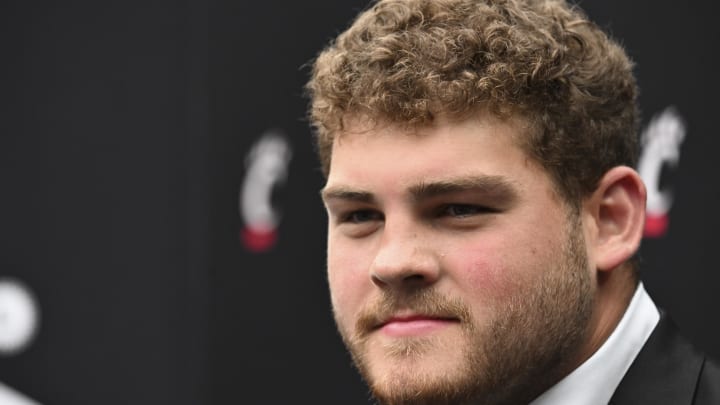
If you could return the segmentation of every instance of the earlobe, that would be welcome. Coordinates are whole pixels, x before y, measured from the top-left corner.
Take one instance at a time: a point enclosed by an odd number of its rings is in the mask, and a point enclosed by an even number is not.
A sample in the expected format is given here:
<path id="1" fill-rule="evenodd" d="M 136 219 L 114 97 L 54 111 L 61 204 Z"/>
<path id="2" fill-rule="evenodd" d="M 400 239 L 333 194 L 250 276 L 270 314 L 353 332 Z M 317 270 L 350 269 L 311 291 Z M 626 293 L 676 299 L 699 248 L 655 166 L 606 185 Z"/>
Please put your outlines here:
<path id="1" fill-rule="evenodd" d="M 618 267 L 632 257 L 639 247 L 642 237 L 645 218 L 646 190 L 644 183 L 637 172 L 631 168 L 624 166 L 619 166 L 608 171 L 600 181 L 598 187 L 591 197 L 590 205 L 596 226 L 597 235 L 594 239 L 594 255 L 597 269 L 601 271 L 610 271 Z"/>

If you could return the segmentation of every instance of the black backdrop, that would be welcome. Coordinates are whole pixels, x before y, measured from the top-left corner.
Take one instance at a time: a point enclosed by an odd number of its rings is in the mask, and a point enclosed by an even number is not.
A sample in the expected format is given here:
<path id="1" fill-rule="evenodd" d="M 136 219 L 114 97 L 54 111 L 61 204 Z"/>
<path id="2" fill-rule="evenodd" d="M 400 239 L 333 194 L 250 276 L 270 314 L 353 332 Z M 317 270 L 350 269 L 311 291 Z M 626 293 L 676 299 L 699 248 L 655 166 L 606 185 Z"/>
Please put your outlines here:
<path id="1" fill-rule="evenodd" d="M 332 323 L 324 276 L 324 215 L 317 193 L 322 183 L 313 152 L 301 90 L 309 70 L 302 66 L 367 3 L 359 0 L 299 2 L 278 2 L 135 0 L 113 3 L 78 0 L 60 3 L 8 1 L 0 4 L 0 49 L 3 59 L 0 86 L 0 277 L 19 279 L 36 298 L 41 317 L 35 337 L 22 352 L 0 352 L 0 382 L 44 404 L 281 404 L 286 403 L 367 404 L 365 389 L 352 368 Z M 683 117 L 687 131 L 677 168 L 662 171 L 661 184 L 675 191 L 667 233 L 643 241 L 643 278 L 652 296 L 702 348 L 720 357 L 718 277 L 713 257 L 720 217 L 714 154 L 720 145 L 715 133 L 715 98 L 720 92 L 714 51 L 720 28 L 712 20 L 713 2 L 634 1 L 586 0 L 580 6 L 624 43 L 636 63 L 645 123 L 671 105 Z M 292 151 L 284 182 L 277 183 L 269 201 L 275 210 L 275 240 L 259 252 L 240 237 L 249 224 L 238 208 L 242 187 L 248 181 L 250 150 L 269 130 L 279 134 Z"/>

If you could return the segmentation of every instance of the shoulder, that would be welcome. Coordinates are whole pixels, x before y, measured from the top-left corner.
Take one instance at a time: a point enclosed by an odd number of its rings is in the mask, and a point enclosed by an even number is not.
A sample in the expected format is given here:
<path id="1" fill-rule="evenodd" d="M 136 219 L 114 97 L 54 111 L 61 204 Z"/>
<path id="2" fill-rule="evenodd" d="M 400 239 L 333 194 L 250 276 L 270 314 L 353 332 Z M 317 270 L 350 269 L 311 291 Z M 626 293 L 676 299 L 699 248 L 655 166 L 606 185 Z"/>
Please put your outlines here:
<path id="1" fill-rule="evenodd" d="M 610 405 L 640 405 L 644 404 L 663 405 L 701 405 L 720 404 L 720 366 L 695 347 L 692 343 L 682 336 L 670 318 L 661 311 L 661 318 L 658 324 L 627 372 L 610 401 Z"/>
<path id="2" fill-rule="evenodd" d="M 716 361 L 706 357 L 701 371 L 698 383 L 695 405 L 707 405 L 720 403 L 720 364 Z"/>

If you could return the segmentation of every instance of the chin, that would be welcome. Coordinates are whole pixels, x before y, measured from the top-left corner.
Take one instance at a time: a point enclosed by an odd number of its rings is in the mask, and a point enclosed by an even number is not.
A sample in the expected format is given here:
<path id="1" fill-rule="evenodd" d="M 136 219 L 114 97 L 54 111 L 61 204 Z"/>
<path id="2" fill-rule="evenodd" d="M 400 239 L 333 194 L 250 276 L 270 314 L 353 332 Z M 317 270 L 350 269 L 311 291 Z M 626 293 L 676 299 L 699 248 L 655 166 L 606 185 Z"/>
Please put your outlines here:
<path id="1" fill-rule="evenodd" d="M 371 349 L 356 364 L 375 398 L 383 405 L 464 404 L 477 396 L 479 388 L 472 376 L 477 374 L 471 370 L 472 362 L 464 355 L 468 350 L 458 350 L 458 342 L 451 343 L 437 338 L 425 338 L 421 339 L 404 339 L 383 344 L 372 342 L 367 347 Z"/>

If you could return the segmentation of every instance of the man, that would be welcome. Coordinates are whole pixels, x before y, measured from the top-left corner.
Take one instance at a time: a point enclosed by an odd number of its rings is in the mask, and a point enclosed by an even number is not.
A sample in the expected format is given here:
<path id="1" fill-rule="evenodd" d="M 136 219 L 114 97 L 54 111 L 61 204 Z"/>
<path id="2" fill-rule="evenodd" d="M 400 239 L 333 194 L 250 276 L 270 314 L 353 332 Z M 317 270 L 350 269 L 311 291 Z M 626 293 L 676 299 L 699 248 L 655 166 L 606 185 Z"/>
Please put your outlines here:
<path id="1" fill-rule="evenodd" d="M 308 87 L 321 162 L 328 181 L 321 194 L 328 212 L 328 275 L 334 315 L 342 337 L 374 397 L 382 404 L 720 404 L 720 369 L 678 336 L 667 318 L 659 312 L 641 284 L 634 256 L 639 247 L 645 216 L 646 189 L 634 168 L 637 152 L 636 85 L 628 55 L 577 9 L 560 0 L 381 0 L 367 10 L 316 59 Z"/>

